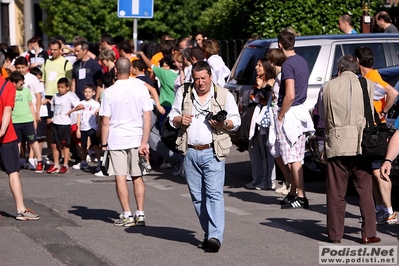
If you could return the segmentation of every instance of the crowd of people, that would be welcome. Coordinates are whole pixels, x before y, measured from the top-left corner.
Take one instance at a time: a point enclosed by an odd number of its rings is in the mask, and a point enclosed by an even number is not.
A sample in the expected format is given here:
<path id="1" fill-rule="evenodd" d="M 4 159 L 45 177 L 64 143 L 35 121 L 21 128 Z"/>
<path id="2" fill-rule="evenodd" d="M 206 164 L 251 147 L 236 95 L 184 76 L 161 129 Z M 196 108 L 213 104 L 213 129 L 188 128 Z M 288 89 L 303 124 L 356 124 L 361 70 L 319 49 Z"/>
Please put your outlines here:
<path id="1" fill-rule="evenodd" d="M 286 28 L 278 34 L 278 48 L 268 50 L 267 56 L 257 60 L 255 84 L 249 98 L 250 116 L 241 119 L 235 99 L 224 86 L 230 71 L 219 54 L 218 41 L 209 38 L 202 32 L 182 39 L 178 42 L 168 35 L 162 37 L 159 52 L 150 57 L 142 51 L 135 51 L 131 41 L 114 38 L 107 33 L 100 37 L 98 55 L 89 50 L 89 43 L 81 36 L 76 36 L 69 46 L 61 35 L 53 38 L 46 49 L 38 36 L 28 40 L 28 51 L 20 54 L 14 47 L 3 48 L 0 54 L 0 93 L 1 101 L 0 156 L 5 159 L 2 168 L 9 176 L 11 189 L 16 204 L 18 220 L 36 220 L 40 217 L 24 205 L 19 171 L 26 165 L 38 173 L 63 174 L 70 172 L 70 155 L 76 157 L 72 169 L 94 172 L 96 176 L 115 175 L 117 195 L 123 212 L 114 222 L 115 226 L 142 226 L 146 224 L 144 209 L 145 187 L 143 176 L 151 170 L 150 162 L 154 162 L 154 153 L 162 158 L 161 168 L 173 168 L 173 175 L 186 178 L 193 205 L 204 233 L 204 239 L 198 247 L 217 252 L 222 245 L 224 228 L 224 206 L 223 189 L 225 177 L 225 159 L 232 145 L 228 132 L 237 130 L 243 122 L 248 125 L 249 154 L 252 167 L 252 181 L 246 185 L 246 189 L 273 190 L 286 196 L 280 202 L 282 209 L 309 208 L 309 201 L 305 193 L 303 166 L 306 136 L 315 134 L 314 122 L 304 103 L 307 97 L 309 73 L 306 60 L 295 52 L 295 33 Z M 358 47 L 354 56 L 345 55 L 338 62 L 339 77 L 323 85 L 316 109 L 328 143 L 323 148 L 327 159 L 327 227 L 331 243 L 339 243 L 344 233 L 345 195 L 349 171 L 355 176 L 355 186 L 359 193 L 362 229 L 361 243 L 375 243 L 381 241 L 376 235 L 376 224 L 394 224 L 397 220 L 390 201 L 391 186 L 389 181 L 390 163 L 398 153 L 391 145 L 385 159 L 370 161 L 362 157 L 359 143 L 365 122 L 364 118 L 361 85 L 356 75 L 359 71 L 367 80 L 366 89 L 370 97 L 370 104 L 375 107 L 382 120 L 398 95 L 397 91 L 381 79 L 377 71 L 372 69 L 373 53 L 369 47 Z M 167 147 L 161 139 L 162 126 L 166 123 L 177 130 L 176 151 Z M 355 33 L 351 25 L 350 17 L 343 15 L 339 21 L 339 28 L 346 33 Z M 130 206 L 127 180 L 132 180 L 136 209 L 133 213 Z M 277 188 L 275 164 L 279 167 L 284 176 L 282 186 Z M 385 28 L 391 30 L 384 13 L 378 14 L 377 21 Z M 336 109 L 334 103 L 342 101 L 342 95 L 346 95 L 347 108 Z M 358 90 L 352 95 L 340 91 L 348 88 L 349 84 Z M 101 168 L 104 159 L 110 162 L 106 173 Z M 335 141 L 335 131 L 342 131 L 342 139 Z M 348 115 L 353 108 L 358 108 L 353 117 Z M 43 155 L 44 142 L 47 142 L 47 154 Z M 396 144 L 398 137 L 396 133 L 391 142 Z M 91 161 L 98 163 L 94 167 L 89 166 Z M 27 163 L 20 163 L 27 157 Z"/>

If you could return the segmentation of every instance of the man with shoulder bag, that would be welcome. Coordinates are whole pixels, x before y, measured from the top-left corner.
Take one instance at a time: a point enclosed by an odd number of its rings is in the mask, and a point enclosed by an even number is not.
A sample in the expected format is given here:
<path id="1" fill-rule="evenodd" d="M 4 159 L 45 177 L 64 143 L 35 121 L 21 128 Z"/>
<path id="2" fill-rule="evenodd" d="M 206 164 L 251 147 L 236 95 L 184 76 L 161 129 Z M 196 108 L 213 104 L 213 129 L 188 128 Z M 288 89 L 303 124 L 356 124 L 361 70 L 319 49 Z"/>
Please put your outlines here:
<path id="1" fill-rule="evenodd" d="M 362 155 L 363 132 L 366 125 L 365 109 L 373 107 L 374 83 L 366 79 L 362 88 L 361 82 L 357 76 L 358 66 L 357 59 L 350 55 L 345 55 L 338 60 L 337 64 L 339 76 L 323 85 L 322 100 L 326 133 L 325 152 L 327 159 L 327 222 L 328 236 L 331 243 L 340 243 L 344 233 L 345 208 L 346 206 L 345 197 L 350 172 L 352 174 L 354 184 L 359 196 L 359 205 L 362 218 L 361 233 L 362 238 L 360 243 L 365 244 L 381 242 L 380 238 L 376 237 L 376 215 L 372 192 L 371 161 Z"/>
<path id="2" fill-rule="evenodd" d="M 217 253 L 223 240 L 224 222 L 224 204 L 223 189 L 225 177 L 225 159 L 232 145 L 228 131 L 236 130 L 240 125 L 241 121 L 236 103 L 233 96 L 225 89 L 212 83 L 212 73 L 209 64 L 203 61 L 199 61 L 192 66 L 193 85 L 185 96 L 181 88 L 177 93 L 169 117 L 170 123 L 173 127 L 180 128 L 176 142 L 177 148 L 184 156 L 184 167 L 187 182 L 193 204 L 205 236 L 204 241 L 197 247 L 209 250 Z"/>

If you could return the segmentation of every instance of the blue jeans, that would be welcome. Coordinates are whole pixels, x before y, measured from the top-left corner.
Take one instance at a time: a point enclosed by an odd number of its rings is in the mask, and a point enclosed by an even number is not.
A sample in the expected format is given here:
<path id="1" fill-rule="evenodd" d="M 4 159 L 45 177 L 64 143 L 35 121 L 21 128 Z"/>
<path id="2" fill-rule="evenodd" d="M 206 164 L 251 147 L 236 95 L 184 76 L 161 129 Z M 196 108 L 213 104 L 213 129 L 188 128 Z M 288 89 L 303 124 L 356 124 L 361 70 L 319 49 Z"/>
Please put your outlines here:
<path id="1" fill-rule="evenodd" d="M 225 220 L 224 213 L 224 204 L 223 189 L 225 178 L 225 160 L 219 162 L 215 156 L 212 148 L 200 151 L 189 148 L 184 159 L 184 168 L 186 175 L 186 179 L 194 207 L 200 221 L 201 226 L 205 234 L 205 239 L 216 238 L 221 242 L 223 241 L 223 236 Z"/>

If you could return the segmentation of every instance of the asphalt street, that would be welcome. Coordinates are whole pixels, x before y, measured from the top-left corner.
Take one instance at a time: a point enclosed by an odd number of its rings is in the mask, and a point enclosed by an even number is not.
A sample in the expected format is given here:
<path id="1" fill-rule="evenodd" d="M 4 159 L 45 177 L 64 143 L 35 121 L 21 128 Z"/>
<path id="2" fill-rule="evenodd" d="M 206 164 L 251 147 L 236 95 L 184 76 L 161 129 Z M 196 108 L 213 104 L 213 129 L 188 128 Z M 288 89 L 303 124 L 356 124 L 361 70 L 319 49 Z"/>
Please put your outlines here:
<path id="1" fill-rule="evenodd" d="M 40 221 L 15 221 L 15 207 L 5 173 L 0 173 L 0 255 L 0 265 L 169 265 L 318 265 L 319 246 L 329 245 L 326 230 L 325 177 L 320 174 L 306 174 L 306 188 L 311 207 L 307 210 L 281 210 L 279 203 L 280 196 L 273 191 L 248 190 L 244 188 L 245 184 L 251 181 L 251 168 L 247 153 L 240 153 L 233 150 L 227 160 L 225 189 L 226 225 L 223 245 L 218 253 L 209 253 L 195 247 L 204 237 L 193 208 L 184 179 L 172 176 L 172 169 L 163 170 L 156 167 L 145 179 L 147 190 L 145 208 L 147 227 L 113 227 L 113 220 L 117 218 L 121 210 L 115 191 L 115 183 L 113 177 L 97 177 L 92 174 L 72 169 L 67 175 L 39 173 L 22 169 L 21 175 L 24 189 L 25 204 L 40 215 Z M 347 197 L 347 205 L 345 235 L 341 245 L 359 246 L 360 234 L 359 211 L 355 194 L 350 191 Z M 382 238 L 381 245 L 398 245 L 399 225 L 378 225 L 378 236 Z M 394 193 L 395 210 L 399 211 L 398 193 Z M 135 210 L 134 200 L 131 196 L 132 211 Z"/>

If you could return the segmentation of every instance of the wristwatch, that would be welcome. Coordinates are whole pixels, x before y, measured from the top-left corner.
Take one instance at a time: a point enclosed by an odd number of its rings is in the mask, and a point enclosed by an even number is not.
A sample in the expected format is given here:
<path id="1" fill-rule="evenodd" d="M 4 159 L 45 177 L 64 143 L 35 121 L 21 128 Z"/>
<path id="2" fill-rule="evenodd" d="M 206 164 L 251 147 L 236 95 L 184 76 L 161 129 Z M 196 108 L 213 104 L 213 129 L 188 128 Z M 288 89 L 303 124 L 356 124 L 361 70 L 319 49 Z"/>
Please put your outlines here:
<path id="1" fill-rule="evenodd" d="M 101 144 L 100 147 L 102 148 L 103 147 L 107 147 L 108 145 L 108 143 L 104 144 Z"/>

